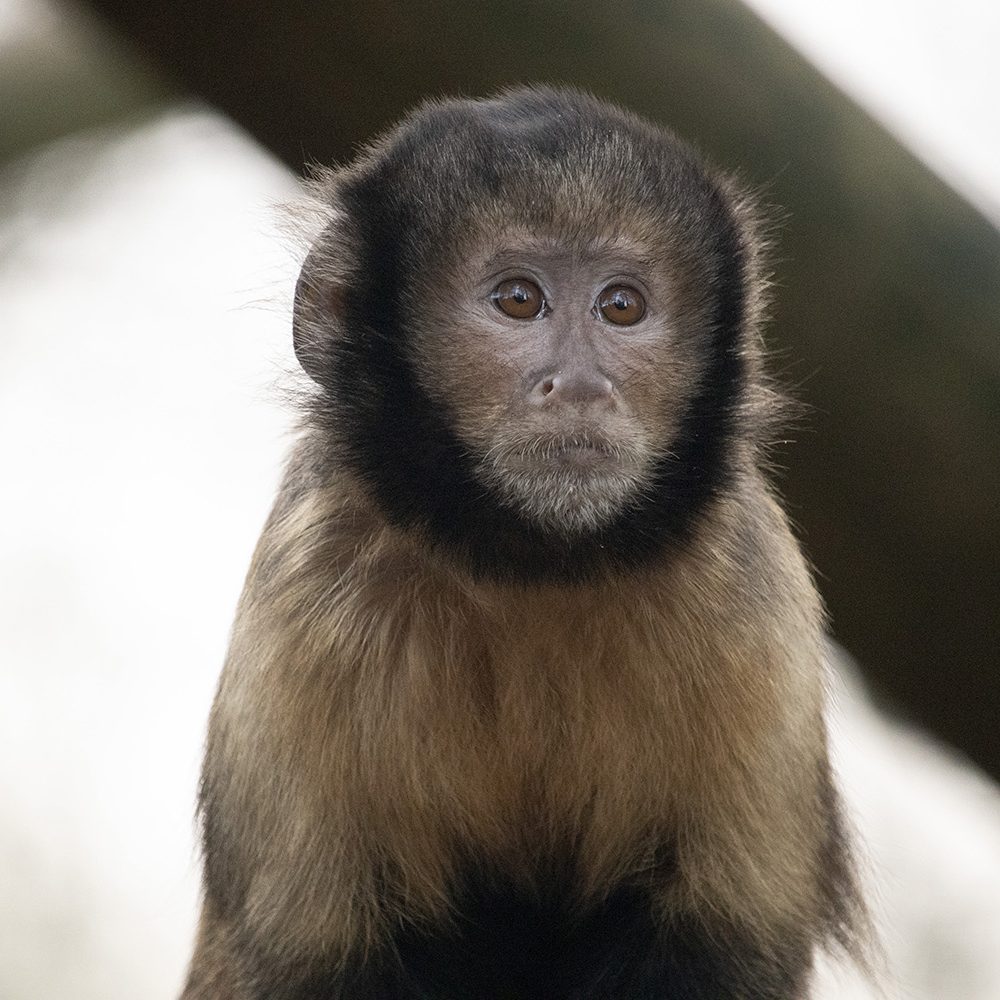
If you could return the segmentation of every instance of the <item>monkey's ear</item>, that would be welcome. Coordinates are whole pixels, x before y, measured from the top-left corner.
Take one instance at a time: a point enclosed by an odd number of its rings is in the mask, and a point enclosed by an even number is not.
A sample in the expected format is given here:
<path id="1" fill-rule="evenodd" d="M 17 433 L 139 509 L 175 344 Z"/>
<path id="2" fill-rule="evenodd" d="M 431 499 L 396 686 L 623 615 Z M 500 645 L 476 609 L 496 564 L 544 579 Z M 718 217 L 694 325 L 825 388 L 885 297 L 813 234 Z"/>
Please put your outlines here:
<path id="1" fill-rule="evenodd" d="M 344 321 L 346 286 L 343 281 L 331 275 L 329 267 L 325 266 L 320 242 L 308 255 L 302 267 L 296 284 L 293 315 L 293 346 L 298 361 L 307 374 L 315 381 L 322 384 L 328 371 L 329 346 L 340 330 Z"/>

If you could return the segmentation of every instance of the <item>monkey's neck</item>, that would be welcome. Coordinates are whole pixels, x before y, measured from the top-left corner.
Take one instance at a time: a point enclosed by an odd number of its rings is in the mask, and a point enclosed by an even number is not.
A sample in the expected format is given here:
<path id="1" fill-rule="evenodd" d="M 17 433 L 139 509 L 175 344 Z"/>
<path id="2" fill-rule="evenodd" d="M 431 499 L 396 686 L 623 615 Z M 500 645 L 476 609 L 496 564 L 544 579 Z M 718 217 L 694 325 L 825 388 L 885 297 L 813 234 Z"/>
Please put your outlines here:
<path id="1" fill-rule="evenodd" d="M 800 683 L 818 705 L 819 670 L 804 667 L 818 662 L 822 616 L 813 586 L 784 519 L 759 480 L 748 480 L 745 495 L 714 505 L 687 546 L 653 568 L 583 584 L 502 584 L 476 581 L 415 534 L 389 526 L 352 483 L 291 492 L 292 499 L 274 513 L 251 567 L 243 616 L 260 606 L 260 620 L 273 622 L 272 639 L 283 652 L 272 658 L 278 669 L 294 672 L 294 684 L 392 686 L 395 696 L 411 688 L 410 711 L 440 716 L 438 704 L 466 696 L 455 712 L 501 713 L 505 703 L 552 700 L 553 720 L 606 696 L 600 686 L 610 684 L 653 711 L 681 712 L 688 721 L 699 711 L 731 719 L 743 711 L 741 704 L 769 691 L 761 710 L 776 712 L 775 687 Z"/>

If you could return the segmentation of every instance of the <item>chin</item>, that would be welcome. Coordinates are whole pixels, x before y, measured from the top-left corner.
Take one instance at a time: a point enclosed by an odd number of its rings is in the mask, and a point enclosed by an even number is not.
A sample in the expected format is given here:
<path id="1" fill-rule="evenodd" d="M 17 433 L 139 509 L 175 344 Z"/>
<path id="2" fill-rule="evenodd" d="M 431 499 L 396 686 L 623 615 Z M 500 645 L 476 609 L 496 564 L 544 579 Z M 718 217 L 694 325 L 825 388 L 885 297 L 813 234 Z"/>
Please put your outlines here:
<path id="1" fill-rule="evenodd" d="M 642 477 L 638 469 L 596 467 L 593 456 L 587 455 L 581 463 L 553 460 L 542 470 L 512 467 L 494 468 L 488 478 L 489 485 L 498 494 L 503 505 L 513 509 L 545 532 L 571 539 L 600 531 L 637 502 L 641 492 Z"/>
<path id="2" fill-rule="evenodd" d="M 573 539 L 604 529 L 639 500 L 649 460 L 647 450 L 637 443 L 623 444 L 603 435 L 591 433 L 568 435 L 536 435 L 498 445 L 491 449 L 478 468 L 480 479 L 497 494 L 503 505 L 513 510 L 545 532 Z"/>

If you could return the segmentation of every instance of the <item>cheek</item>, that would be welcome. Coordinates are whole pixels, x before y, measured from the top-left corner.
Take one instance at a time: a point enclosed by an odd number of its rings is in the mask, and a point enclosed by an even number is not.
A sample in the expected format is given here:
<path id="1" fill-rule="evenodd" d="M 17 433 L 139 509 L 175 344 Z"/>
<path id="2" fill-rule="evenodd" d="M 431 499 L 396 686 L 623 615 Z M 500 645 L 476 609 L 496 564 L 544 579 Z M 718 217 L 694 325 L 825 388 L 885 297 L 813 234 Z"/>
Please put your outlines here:
<path id="1" fill-rule="evenodd" d="M 417 355 L 418 377 L 433 399 L 441 403 L 447 411 L 450 424 L 461 440 L 476 448 L 489 448 L 495 426 L 508 418 L 523 390 L 523 375 L 528 363 L 514 344 L 498 344 L 492 331 L 487 332 L 471 324 L 460 330 L 451 330 L 422 338 Z"/>
<path id="2" fill-rule="evenodd" d="M 687 405 L 693 394 L 700 375 L 700 365 L 694 345 L 678 334 L 669 333 L 654 340 L 622 337 L 602 352 L 602 366 L 614 384 L 620 400 L 620 409 L 641 427 L 647 440 L 657 443 L 660 448 L 667 448 L 677 433 Z"/>

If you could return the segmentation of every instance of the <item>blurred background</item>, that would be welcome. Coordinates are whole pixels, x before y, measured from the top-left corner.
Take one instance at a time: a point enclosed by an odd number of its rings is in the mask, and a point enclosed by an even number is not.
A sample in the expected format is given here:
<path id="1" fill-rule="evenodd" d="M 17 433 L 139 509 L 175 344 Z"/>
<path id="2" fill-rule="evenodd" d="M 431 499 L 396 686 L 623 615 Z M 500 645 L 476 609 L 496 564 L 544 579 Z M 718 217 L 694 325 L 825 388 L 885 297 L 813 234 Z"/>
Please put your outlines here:
<path id="1" fill-rule="evenodd" d="M 883 877 L 897 995 L 930 1000 L 995 1000 L 1000 994 L 1000 809 L 987 775 L 1000 778 L 1000 114 L 1000 4 L 844 0 L 835 6 L 766 0 L 639 0 L 477 4 L 452 0 L 410 4 L 161 0 L 0 0 L 0 464 L 4 477 L 0 546 L 0 1000 L 167 998 L 176 994 L 189 946 L 197 875 L 191 820 L 201 736 L 242 576 L 275 485 L 291 422 L 272 387 L 292 362 L 288 308 L 301 246 L 281 220 L 305 164 L 340 162 L 421 99 L 532 81 L 575 83 L 668 125 L 761 190 L 780 221 L 774 264 L 776 295 L 768 336 L 777 370 L 811 411 L 776 450 L 786 499 L 830 610 L 833 636 L 853 655 L 882 716 L 870 712 L 848 666 L 838 750 L 851 799 Z M 958 763 L 910 733 L 918 725 L 968 763 Z M 829 996 L 868 996 L 843 982 Z"/>

